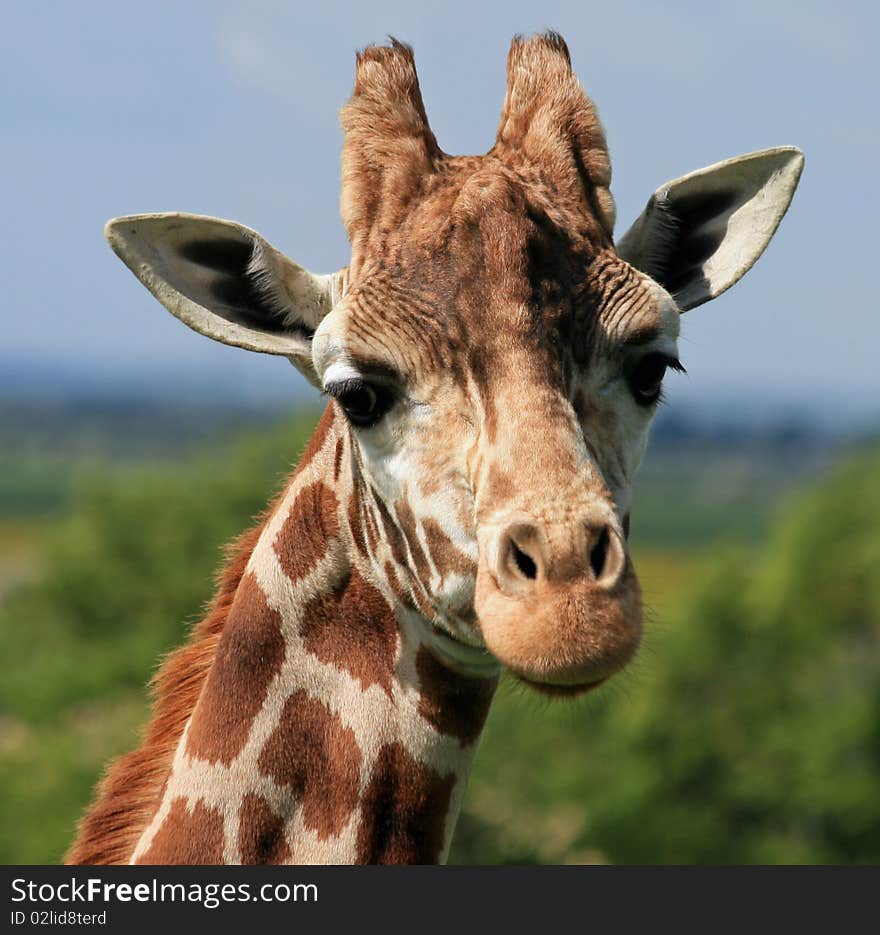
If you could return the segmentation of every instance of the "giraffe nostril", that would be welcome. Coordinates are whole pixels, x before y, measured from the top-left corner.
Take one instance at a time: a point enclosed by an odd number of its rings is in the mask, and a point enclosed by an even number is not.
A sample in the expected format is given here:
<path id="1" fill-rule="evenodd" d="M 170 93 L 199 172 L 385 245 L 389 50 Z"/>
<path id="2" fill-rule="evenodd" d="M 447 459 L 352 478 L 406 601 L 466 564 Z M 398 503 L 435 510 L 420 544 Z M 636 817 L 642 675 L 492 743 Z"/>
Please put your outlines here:
<path id="1" fill-rule="evenodd" d="M 606 566 L 610 538 L 607 525 L 601 531 L 595 543 L 590 551 L 589 558 L 590 565 L 594 576 L 597 580 L 601 578 Z"/>
<path id="2" fill-rule="evenodd" d="M 532 593 L 537 583 L 545 577 L 546 565 L 540 530 L 531 523 L 519 522 L 510 525 L 501 530 L 498 541 L 494 568 L 497 581 L 503 591 L 520 596 Z"/>
<path id="3" fill-rule="evenodd" d="M 537 576 L 537 566 L 534 560 L 517 546 L 516 542 L 511 540 L 513 558 L 517 567 L 524 577 L 530 580 L 535 580 Z"/>

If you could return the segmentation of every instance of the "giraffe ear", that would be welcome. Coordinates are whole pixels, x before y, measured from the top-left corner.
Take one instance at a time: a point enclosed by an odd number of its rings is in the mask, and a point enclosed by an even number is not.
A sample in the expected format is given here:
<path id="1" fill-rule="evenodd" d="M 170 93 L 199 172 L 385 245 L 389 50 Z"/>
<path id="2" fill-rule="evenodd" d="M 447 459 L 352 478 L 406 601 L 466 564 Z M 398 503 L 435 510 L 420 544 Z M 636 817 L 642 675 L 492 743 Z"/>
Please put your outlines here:
<path id="1" fill-rule="evenodd" d="M 803 168 L 804 156 L 796 147 L 781 147 L 743 155 L 699 170 L 661 186 L 650 199 L 644 211 L 616 246 L 619 256 L 660 283 L 669 291 L 683 312 L 715 298 L 739 280 L 760 257 L 789 207 Z"/>
<path id="2" fill-rule="evenodd" d="M 322 276 L 310 273 L 280 253 L 253 230 L 231 221 L 180 213 L 131 215 L 109 221 L 104 232 L 112 248 L 143 284 L 176 317 L 194 330 L 222 343 L 264 353 L 286 356 L 314 383 L 318 382 L 312 367 L 311 340 L 315 330 L 337 300 L 341 274 Z"/>

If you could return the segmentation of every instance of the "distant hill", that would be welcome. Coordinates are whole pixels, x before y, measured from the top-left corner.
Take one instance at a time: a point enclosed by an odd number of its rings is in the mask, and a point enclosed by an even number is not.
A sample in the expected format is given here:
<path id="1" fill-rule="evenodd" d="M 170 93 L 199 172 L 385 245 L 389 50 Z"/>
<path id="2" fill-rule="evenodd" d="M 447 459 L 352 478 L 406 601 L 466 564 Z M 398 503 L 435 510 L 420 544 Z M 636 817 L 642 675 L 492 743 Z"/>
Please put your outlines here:
<path id="1" fill-rule="evenodd" d="M 265 355 L 245 355 L 230 357 L 236 364 L 227 366 L 209 365 L 203 361 L 142 364 L 137 366 L 104 361 L 89 363 L 74 361 L 11 358 L 0 355 L 0 401 L 78 401 L 100 404 L 107 400 L 122 401 L 158 400 L 211 405 L 267 405 L 300 404 L 314 398 L 316 393 L 286 360 Z"/>
<path id="2" fill-rule="evenodd" d="M 216 357 L 133 364 L 103 359 L 90 362 L 0 356 L 0 405 L 10 402 L 58 401 L 83 403 L 100 408 L 106 403 L 140 405 L 145 401 L 186 406 L 248 408 L 284 411 L 299 405 L 318 405 L 318 394 L 285 360 L 264 355 L 234 354 Z M 668 403 L 661 407 L 653 433 L 654 445 L 709 435 L 725 443 L 757 435 L 807 439 L 827 436 L 842 439 L 857 437 L 880 438 L 880 393 L 833 397 L 809 394 L 809 388 L 789 387 L 773 391 L 736 388 L 707 395 L 685 381 L 672 381 L 668 389 Z"/>

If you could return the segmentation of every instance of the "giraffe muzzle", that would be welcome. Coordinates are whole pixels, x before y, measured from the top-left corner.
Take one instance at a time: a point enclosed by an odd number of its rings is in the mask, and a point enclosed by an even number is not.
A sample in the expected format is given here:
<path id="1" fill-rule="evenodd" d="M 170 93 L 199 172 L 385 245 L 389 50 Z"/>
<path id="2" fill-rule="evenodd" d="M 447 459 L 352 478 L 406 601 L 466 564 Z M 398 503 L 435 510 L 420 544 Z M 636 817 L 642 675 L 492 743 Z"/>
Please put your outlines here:
<path id="1" fill-rule="evenodd" d="M 625 666 L 639 647 L 642 630 L 641 592 L 622 534 L 615 524 L 595 517 L 542 523 L 521 516 L 494 528 L 484 540 L 477 578 L 475 606 L 485 644 L 497 659 L 524 682 L 553 694 L 572 694 L 591 689 Z"/>

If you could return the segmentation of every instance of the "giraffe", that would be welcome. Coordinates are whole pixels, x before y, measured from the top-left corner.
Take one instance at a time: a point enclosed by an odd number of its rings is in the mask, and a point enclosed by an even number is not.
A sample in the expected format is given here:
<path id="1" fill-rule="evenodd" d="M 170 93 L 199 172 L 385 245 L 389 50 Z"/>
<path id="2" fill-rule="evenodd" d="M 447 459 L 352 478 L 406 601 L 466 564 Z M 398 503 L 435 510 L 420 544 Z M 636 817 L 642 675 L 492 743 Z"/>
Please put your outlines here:
<path id="1" fill-rule="evenodd" d="M 353 96 L 343 109 L 341 214 L 352 246 L 349 266 L 329 276 L 309 273 L 247 227 L 228 221 L 177 213 L 123 217 L 107 224 L 111 247 L 168 310 L 196 331 L 227 344 L 286 357 L 330 399 L 310 443 L 279 497 L 233 548 L 207 615 L 156 675 L 154 713 L 141 745 L 110 768 L 66 858 L 73 863 L 425 863 L 445 861 L 473 757 L 501 670 L 545 695 L 573 697 L 594 689 L 629 662 L 641 639 L 641 596 L 627 544 L 634 480 L 667 370 L 680 370 L 677 342 L 681 314 L 721 294 L 751 267 L 768 243 L 793 197 L 804 159 L 794 146 L 763 150 L 696 171 L 659 188 L 627 234 L 616 242 L 607 145 L 594 106 L 577 82 L 563 38 L 552 33 L 512 41 L 506 95 L 496 142 L 485 156 L 453 157 L 441 151 L 427 121 L 410 47 L 396 41 L 358 53 Z"/>

